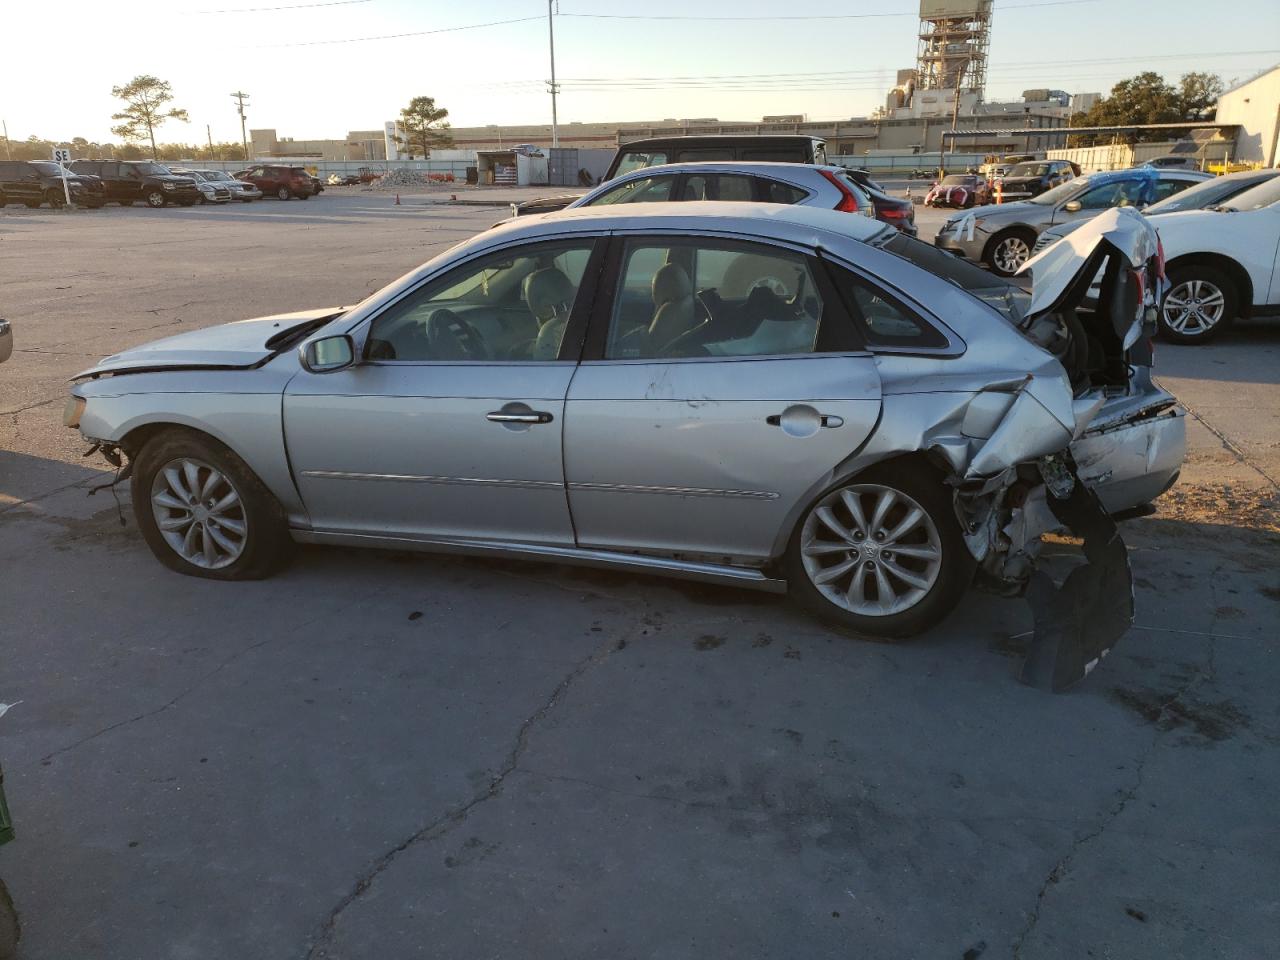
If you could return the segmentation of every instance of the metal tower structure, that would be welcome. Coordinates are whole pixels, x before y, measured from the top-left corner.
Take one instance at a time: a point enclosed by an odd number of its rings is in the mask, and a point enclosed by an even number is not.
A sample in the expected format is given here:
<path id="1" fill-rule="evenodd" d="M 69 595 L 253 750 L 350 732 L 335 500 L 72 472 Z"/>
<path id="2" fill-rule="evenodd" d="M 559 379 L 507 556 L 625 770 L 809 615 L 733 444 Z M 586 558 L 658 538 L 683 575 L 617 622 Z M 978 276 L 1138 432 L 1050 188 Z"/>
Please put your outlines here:
<path id="1" fill-rule="evenodd" d="M 984 94 L 993 2 L 989 0 L 921 0 L 916 89 L 921 90 L 956 90 L 967 93 L 977 93 L 980 100 Z"/>

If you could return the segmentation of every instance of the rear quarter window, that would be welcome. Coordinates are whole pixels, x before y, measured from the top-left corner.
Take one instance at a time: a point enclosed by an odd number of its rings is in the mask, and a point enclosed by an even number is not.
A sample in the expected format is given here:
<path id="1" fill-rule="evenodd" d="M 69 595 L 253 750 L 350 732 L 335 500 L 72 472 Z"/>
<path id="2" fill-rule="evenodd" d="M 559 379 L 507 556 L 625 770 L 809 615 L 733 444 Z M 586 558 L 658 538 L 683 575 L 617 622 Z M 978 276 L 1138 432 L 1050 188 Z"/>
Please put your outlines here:
<path id="1" fill-rule="evenodd" d="M 949 342 L 946 336 L 893 296 L 881 290 L 851 271 L 831 263 L 830 272 L 845 306 L 852 318 L 860 338 L 869 349 L 886 348 L 909 352 L 914 349 L 934 349 L 947 347 Z"/>
<path id="2" fill-rule="evenodd" d="M 808 192 L 795 186 L 777 181 L 757 177 L 762 202 L 785 204 L 789 205 L 799 203 L 809 196 Z"/>

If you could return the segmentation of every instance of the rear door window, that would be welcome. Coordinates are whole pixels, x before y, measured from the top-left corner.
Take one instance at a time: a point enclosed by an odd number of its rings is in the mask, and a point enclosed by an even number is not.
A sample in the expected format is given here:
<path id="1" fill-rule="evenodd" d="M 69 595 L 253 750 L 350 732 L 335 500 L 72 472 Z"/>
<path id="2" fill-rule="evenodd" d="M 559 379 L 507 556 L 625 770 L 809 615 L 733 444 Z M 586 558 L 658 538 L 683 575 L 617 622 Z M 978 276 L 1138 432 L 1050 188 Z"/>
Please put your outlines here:
<path id="1" fill-rule="evenodd" d="M 674 162 L 686 163 L 691 162 L 718 162 L 736 159 L 731 148 L 702 148 L 700 149 L 687 149 L 678 151 Z"/>
<path id="2" fill-rule="evenodd" d="M 763 178 L 757 178 L 760 200 L 767 203 L 794 204 L 801 202 L 809 196 L 808 192 L 792 185 Z"/>
<path id="3" fill-rule="evenodd" d="M 732 174 L 688 174 L 685 179 L 680 195 L 680 200 L 705 200 L 750 202 L 755 200 L 753 178 L 747 176 Z"/>

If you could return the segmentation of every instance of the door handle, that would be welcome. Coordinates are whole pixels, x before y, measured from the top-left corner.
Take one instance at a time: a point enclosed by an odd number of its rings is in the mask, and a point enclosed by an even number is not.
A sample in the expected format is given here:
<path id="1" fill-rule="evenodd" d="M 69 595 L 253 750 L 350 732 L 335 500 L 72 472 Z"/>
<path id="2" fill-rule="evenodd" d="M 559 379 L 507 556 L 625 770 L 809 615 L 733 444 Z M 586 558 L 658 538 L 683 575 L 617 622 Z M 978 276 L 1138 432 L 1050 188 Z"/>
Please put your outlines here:
<path id="1" fill-rule="evenodd" d="M 844 421 L 842 417 L 835 415 L 819 415 L 820 423 L 822 427 L 831 428 L 838 428 L 844 425 Z M 776 426 L 782 426 L 782 415 L 777 414 L 767 416 L 766 421 L 769 425 Z"/>
<path id="2" fill-rule="evenodd" d="M 533 424 L 545 424 L 553 422 L 554 418 L 550 412 L 532 411 L 528 413 L 504 413 L 500 411 L 487 413 L 486 418 L 489 422 L 504 423 Z"/>

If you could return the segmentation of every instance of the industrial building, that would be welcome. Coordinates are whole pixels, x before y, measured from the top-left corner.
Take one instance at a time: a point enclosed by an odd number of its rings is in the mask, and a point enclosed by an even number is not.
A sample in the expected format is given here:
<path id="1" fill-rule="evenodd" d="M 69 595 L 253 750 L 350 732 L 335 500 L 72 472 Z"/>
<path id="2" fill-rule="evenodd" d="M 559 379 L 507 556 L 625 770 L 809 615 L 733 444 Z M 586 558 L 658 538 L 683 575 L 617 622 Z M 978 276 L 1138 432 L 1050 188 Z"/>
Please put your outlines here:
<path id="1" fill-rule="evenodd" d="M 1216 121 L 1241 125 L 1237 138 L 1234 159 L 1239 162 L 1259 164 L 1269 167 L 1276 166 L 1280 158 L 1280 64 L 1234 87 L 1222 94 L 1218 101 Z"/>

